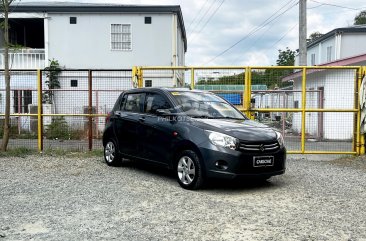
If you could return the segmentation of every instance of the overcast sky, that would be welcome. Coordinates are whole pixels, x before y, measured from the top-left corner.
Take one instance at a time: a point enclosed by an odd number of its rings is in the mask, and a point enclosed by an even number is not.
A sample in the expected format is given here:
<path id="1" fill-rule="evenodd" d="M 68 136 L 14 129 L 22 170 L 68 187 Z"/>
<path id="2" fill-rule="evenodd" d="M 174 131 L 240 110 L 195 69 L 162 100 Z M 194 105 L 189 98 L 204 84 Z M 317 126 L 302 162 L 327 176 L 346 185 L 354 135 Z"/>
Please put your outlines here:
<path id="1" fill-rule="evenodd" d="M 288 47 L 293 50 L 298 49 L 298 0 L 209 0 L 67 0 L 73 2 L 107 3 L 157 5 L 181 5 L 188 41 L 188 50 L 186 54 L 186 65 L 195 66 L 234 65 L 252 65 L 260 66 L 275 65 L 278 54 L 278 49 L 284 49 Z M 335 28 L 344 27 L 352 25 L 354 17 L 361 11 L 366 9 L 366 0 L 307 0 L 308 36 L 315 31 L 326 33 Z M 38 0 L 22 0 L 22 2 L 33 2 Z"/>

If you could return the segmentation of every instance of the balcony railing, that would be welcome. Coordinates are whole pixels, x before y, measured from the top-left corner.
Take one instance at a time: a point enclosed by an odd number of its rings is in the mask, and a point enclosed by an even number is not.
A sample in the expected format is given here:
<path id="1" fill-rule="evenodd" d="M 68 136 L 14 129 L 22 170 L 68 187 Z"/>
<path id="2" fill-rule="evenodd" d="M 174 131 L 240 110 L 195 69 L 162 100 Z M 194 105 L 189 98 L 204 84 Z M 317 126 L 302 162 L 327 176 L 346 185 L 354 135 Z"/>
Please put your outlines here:
<path id="1" fill-rule="evenodd" d="M 45 68 L 45 50 L 43 49 L 20 49 L 18 50 L 10 50 L 9 53 L 9 67 L 12 69 L 41 69 Z M 4 69 L 4 49 L 0 49 L 0 69 Z"/>

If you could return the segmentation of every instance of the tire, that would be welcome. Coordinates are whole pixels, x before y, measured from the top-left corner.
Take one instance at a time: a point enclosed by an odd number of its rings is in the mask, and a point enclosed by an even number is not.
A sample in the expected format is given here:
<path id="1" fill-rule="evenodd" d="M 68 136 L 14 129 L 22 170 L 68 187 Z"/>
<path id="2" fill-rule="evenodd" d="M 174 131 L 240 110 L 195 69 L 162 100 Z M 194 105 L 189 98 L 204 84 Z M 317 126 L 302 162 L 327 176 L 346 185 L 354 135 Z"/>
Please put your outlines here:
<path id="1" fill-rule="evenodd" d="M 108 140 L 105 146 L 104 147 L 104 158 L 108 166 L 121 166 L 122 162 L 122 158 L 118 150 L 118 148 L 113 140 Z"/>
<path id="2" fill-rule="evenodd" d="M 181 187 L 185 189 L 192 190 L 196 190 L 202 188 L 205 180 L 203 166 L 201 160 L 195 152 L 190 150 L 186 150 L 181 153 L 178 158 L 176 162 L 176 170 L 175 168 L 177 180 Z"/>

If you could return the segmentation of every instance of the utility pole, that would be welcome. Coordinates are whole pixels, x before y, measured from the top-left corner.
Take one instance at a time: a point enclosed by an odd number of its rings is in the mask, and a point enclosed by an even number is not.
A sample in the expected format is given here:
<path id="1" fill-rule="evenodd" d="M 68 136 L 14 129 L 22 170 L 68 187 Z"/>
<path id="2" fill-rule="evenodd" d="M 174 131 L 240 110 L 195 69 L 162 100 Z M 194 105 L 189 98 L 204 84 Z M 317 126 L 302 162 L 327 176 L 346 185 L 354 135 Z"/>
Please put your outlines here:
<path id="1" fill-rule="evenodd" d="M 307 33 L 306 6 L 306 0 L 299 0 L 299 65 L 302 66 L 306 66 L 307 64 L 307 40 L 306 42 L 307 37 Z"/>

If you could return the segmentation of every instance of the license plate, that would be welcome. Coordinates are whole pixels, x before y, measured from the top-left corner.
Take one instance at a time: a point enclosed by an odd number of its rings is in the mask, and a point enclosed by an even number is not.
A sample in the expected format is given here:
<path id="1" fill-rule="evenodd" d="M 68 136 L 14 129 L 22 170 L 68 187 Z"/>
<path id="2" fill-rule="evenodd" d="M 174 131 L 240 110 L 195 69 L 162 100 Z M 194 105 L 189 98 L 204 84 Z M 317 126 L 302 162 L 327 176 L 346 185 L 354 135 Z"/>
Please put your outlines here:
<path id="1" fill-rule="evenodd" d="M 272 156 L 256 156 L 254 157 L 253 158 L 253 165 L 254 167 L 258 167 L 273 166 L 274 164 L 274 157 Z"/>

